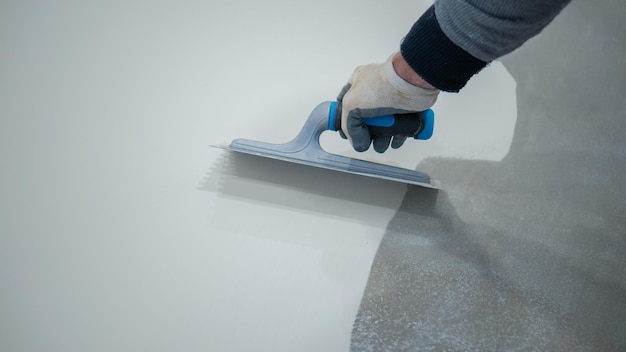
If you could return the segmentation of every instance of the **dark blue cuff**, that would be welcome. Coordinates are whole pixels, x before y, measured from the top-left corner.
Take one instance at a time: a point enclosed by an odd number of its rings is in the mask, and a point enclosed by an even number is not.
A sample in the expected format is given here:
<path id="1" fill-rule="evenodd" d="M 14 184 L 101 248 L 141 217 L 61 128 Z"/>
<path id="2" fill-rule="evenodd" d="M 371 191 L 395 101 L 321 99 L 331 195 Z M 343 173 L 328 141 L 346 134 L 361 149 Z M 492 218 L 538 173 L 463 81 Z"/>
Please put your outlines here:
<path id="1" fill-rule="evenodd" d="M 471 77 L 485 67 L 487 63 L 473 56 L 452 42 L 445 34 L 440 27 L 436 17 L 433 4 L 413 26 L 401 44 L 401 52 L 403 57 L 416 73 L 433 86 L 443 91 L 454 92 L 460 91 Z"/>

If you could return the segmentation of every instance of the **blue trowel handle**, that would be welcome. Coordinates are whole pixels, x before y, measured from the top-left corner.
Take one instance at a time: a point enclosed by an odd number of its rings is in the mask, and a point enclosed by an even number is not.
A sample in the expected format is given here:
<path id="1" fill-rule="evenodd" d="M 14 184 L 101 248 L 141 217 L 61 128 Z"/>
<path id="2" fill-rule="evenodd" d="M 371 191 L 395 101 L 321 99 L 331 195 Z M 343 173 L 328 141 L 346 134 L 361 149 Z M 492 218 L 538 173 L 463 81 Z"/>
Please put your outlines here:
<path id="1" fill-rule="evenodd" d="M 430 109 L 422 112 L 403 114 L 398 114 L 379 116 L 365 119 L 365 123 L 373 137 L 384 137 L 400 135 L 422 140 L 427 140 L 432 136 L 434 127 L 434 112 Z M 341 130 L 341 122 L 340 115 L 341 107 L 340 103 L 332 102 L 329 114 L 329 129 L 334 131 Z"/>

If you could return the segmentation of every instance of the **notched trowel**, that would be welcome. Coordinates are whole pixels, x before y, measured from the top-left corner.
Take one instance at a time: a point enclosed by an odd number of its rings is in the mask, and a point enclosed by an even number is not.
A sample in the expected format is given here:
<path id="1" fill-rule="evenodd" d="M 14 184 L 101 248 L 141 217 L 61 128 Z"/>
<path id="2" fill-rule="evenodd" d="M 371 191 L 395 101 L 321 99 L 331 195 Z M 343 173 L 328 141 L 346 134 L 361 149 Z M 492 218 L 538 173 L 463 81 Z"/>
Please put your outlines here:
<path id="1" fill-rule="evenodd" d="M 283 144 L 275 144 L 243 139 L 236 139 L 228 145 L 213 145 L 216 147 L 233 151 L 281 160 L 338 171 L 421 186 L 431 188 L 440 189 L 440 183 L 421 172 L 328 153 L 323 150 L 319 142 L 320 135 L 327 130 L 337 131 L 341 130 L 341 122 L 337 113 L 340 109 L 340 103 L 334 102 L 323 102 L 313 110 L 299 134 L 290 142 Z M 417 139 L 427 140 L 432 136 L 434 124 L 434 113 L 430 109 L 420 113 L 388 115 L 365 119 L 372 136 L 383 136 L 404 135 Z"/>

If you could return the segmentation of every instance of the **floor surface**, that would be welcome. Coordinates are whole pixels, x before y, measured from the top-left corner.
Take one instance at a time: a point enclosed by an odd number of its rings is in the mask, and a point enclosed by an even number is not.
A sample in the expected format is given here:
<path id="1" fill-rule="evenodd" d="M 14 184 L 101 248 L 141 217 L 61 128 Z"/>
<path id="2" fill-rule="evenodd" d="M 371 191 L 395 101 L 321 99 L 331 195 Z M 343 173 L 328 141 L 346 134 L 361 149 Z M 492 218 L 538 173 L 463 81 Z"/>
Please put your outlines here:
<path id="1" fill-rule="evenodd" d="M 546 32 L 515 53 L 490 66 L 459 95 L 442 95 L 436 106 L 437 126 L 432 141 L 408 143 L 399 151 L 364 156 L 395 164 L 418 166 L 445 184 L 440 192 L 395 183 L 231 154 L 209 146 L 241 138 L 283 143 L 294 137 L 313 108 L 322 101 L 334 99 L 356 65 L 386 60 L 419 15 L 432 3 L 426 0 L 370 1 L 215 1 L 29 0 L 0 2 L 0 352 L 39 351 L 264 351 L 567 350 L 625 350 L 626 214 L 625 33 L 623 1 L 574 1 Z M 475 126 L 488 125 L 490 134 L 476 138 Z M 350 151 L 346 142 L 331 134 L 340 149 Z"/>

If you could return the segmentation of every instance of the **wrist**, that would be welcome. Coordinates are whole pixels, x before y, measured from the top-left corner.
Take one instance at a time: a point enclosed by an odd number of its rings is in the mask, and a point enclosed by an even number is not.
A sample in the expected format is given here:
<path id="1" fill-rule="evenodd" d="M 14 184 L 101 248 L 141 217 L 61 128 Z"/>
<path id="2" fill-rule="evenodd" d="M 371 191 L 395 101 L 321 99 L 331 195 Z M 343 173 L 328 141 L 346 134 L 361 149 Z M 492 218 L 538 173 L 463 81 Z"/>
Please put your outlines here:
<path id="1" fill-rule="evenodd" d="M 412 69 L 406 61 L 400 52 L 398 52 L 392 56 L 392 65 L 394 70 L 398 76 L 408 83 L 415 86 L 426 89 L 430 89 L 434 90 L 436 88 L 427 82 Z"/>

